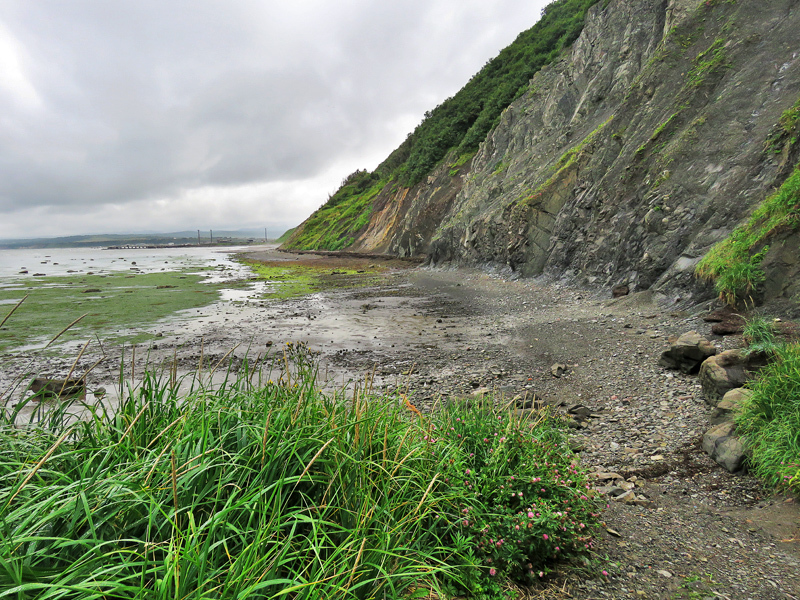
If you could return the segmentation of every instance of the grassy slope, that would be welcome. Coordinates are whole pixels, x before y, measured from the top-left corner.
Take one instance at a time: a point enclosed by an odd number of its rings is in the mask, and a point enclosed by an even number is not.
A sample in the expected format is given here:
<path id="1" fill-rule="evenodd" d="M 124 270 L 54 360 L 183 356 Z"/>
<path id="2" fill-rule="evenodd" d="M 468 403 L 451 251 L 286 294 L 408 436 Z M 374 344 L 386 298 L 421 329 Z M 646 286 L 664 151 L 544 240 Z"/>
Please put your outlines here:
<path id="1" fill-rule="evenodd" d="M 503 110 L 527 88 L 530 78 L 540 69 L 550 63 L 577 38 L 582 30 L 587 9 L 599 0 L 556 0 L 547 6 L 541 19 L 531 28 L 519 35 L 515 41 L 481 69 L 459 92 L 426 114 L 424 120 L 404 142 L 372 173 L 358 171 L 346 178 L 339 190 L 318 210 L 305 221 L 285 244 L 286 248 L 338 250 L 351 244 L 356 233 L 368 223 L 372 210 L 372 200 L 388 184 L 410 187 L 420 182 L 452 151 L 458 158 L 454 164 L 464 164 L 463 157 L 469 157 L 497 123 Z"/>

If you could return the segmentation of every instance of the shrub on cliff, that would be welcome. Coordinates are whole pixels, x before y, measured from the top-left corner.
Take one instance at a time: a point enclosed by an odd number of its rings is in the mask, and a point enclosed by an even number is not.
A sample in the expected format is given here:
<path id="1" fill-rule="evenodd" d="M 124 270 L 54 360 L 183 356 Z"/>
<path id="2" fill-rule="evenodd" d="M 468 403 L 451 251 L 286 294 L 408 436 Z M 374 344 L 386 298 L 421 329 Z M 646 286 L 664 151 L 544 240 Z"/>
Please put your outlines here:
<path id="1" fill-rule="evenodd" d="M 721 299 L 732 306 L 744 303 L 751 303 L 754 292 L 758 285 L 764 281 L 765 274 L 760 265 L 769 248 L 767 244 L 771 236 L 781 231 L 793 231 L 800 228 L 800 167 L 797 167 L 778 190 L 764 201 L 753 213 L 748 221 L 736 227 L 729 237 L 713 246 L 696 268 L 696 274 L 701 278 L 713 281 Z"/>

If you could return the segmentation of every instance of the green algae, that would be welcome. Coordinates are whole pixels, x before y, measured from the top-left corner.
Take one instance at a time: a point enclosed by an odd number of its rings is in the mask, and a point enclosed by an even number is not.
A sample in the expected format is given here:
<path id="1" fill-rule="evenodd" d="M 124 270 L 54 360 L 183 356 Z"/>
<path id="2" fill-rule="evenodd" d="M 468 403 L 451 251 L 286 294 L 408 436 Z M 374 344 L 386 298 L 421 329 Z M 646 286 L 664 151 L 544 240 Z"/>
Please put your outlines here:
<path id="1" fill-rule="evenodd" d="M 102 340 L 141 341 L 151 336 L 137 332 L 132 339 L 130 329 L 146 327 L 181 310 L 205 306 L 217 300 L 221 284 L 202 283 L 204 277 L 193 268 L 192 272 L 125 273 L 67 276 L 54 276 L 17 280 L 0 288 L 0 302 L 4 310 L 0 310 L 0 321 L 11 310 L 16 302 L 28 296 L 0 330 L 0 350 L 5 351 L 16 347 L 47 342 L 55 334 L 83 315 L 82 319 L 62 336 L 61 340 L 87 339 L 97 336 Z"/>
<path id="2" fill-rule="evenodd" d="M 285 265 L 278 263 L 261 263 L 253 261 L 241 260 L 243 264 L 247 265 L 255 274 L 258 280 L 262 280 L 270 283 L 269 290 L 261 296 L 266 299 L 286 299 L 316 293 L 330 289 L 360 287 L 377 284 L 379 280 L 378 275 L 383 271 L 379 267 L 373 266 L 366 268 L 333 268 L 329 265 L 314 265 L 291 263 Z"/>

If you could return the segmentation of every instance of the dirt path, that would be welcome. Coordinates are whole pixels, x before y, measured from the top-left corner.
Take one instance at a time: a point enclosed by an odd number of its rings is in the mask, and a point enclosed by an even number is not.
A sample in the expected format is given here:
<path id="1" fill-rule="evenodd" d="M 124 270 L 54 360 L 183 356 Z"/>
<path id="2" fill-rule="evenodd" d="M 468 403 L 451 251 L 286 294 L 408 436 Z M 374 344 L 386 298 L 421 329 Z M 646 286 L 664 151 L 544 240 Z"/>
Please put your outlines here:
<path id="1" fill-rule="evenodd" d="M 511 281 L 479 271 L 410 269 L 409 265 L 393 264 L 376 285 L 350 289 L 334 289 L 294 299 L 234 305 L 219 303 L 198 311 L 191 320 L 159 325 L 157 342 L 138 355 L 153 364 L 178 356 L 183 370 L 195 368 L 201 355 L 209 366 L 229 355 L 239 360 L 279 348 L 282 343 L 302 341 L 320 353 L 321 371 L 330 389 L 374 371 L 376 386 L 389 389 L 408 387 L 413 402 L 424 411 L 442 397 L 465 397 L 490 391 L 521 404 L 536 396 L 562 409 L 579 404 L 586 408 L 590 418 L 572 434 L 583 463 L 592 470 L 617 472 L 627 478 L 648 501 L 635 506 L 610 501 L 596 551 L 598 559 L 591 572 L 555 574 L 542 594 L 549 598 L 669 598 L 800 599 L 800 510 L 795 502 L 764 492 L 752 477 L 724 473 L 699 449 L 699 440 L 708 427 L 709 412 L 696 378 L 662 370 L 656 363 L 668 337 L 695 329 L 725 348 L 738 345 L 736 338 L 711 338 L 709 325 L 695 315 L 665 312 L 645 293 L 613 301 L 577 290 L 525 280 Z M 95 372 L 97 384 L 111 385 L 119 370 L 113 358 Z M 331 269 L 354 266 L 348 259 L 305 255 L 302 261 L 331 261 Z M 51 371 L 67 370 L 72 361 L 49 359 Z M 566 373 L 556 378 L 550 371 L 554 363 L 566 365 Z M 3 366 L 7 376 L 16 363 L 11 359 Z"/>

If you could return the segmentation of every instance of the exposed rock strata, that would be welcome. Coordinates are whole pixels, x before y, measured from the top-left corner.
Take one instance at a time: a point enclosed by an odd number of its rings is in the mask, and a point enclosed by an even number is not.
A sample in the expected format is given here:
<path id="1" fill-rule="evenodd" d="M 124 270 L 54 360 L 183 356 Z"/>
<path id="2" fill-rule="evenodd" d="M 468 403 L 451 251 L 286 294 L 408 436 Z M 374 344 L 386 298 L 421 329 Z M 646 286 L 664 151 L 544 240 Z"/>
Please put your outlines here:
<path id="1" fill-rule="evenodd" d="M 693 278 L 693 268 L 712 244 L 724 238 L 771 190 L 782 182 L 800 158 L 800 143 L 774 136 L 780 116 L 800 97 L 800 51 L 796 33 L 800 27 L 800 5 L 797 0 L 710 2 L 691 0 L 613 0 L 592 7 L 582 34 L 562 58 L 533 77 L 527 92 L 509 107 L 472 160 L 451 176 L 450 156 L 430 177 L 410 190 L 389 187 L 377 197 L 372 219 L 349 249 L 408 255 L 428 254 L 432 263 L 498 264 L 526 275 L 546 274 L 600 286 L 627 285 L 632 292 L 650 288 L 677 302 L 712 293 Z M 796 253 L 778 249 L 764 263 L 770 270 L 765 292 L 771 297 L 798 294 Z"/>

